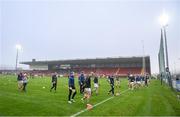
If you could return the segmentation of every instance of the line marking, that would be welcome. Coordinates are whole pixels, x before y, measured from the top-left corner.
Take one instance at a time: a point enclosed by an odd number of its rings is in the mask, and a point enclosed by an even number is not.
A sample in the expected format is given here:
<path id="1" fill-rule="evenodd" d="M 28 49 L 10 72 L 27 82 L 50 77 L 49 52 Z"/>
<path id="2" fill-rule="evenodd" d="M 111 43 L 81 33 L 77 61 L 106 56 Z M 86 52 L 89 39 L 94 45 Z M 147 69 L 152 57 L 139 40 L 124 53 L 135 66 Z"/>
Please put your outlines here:
<path id="1" fill-rule="evenodd" d="M 113 99 L 114 97 L 115 96 L 108 98 L 94 105 L 93 108 L 108 101 L 109 100 Z M 84 109 L 70 116 L 71 117 L 75 117 L 81 114 L 82 113 L 86 112 L 87 110 L 88 112 L 88 109 Z M 121 93 L 119 94 L 122 94 L 128 91 L 130 89 L 126 89 L 128 90 L 125 90 Z"/>

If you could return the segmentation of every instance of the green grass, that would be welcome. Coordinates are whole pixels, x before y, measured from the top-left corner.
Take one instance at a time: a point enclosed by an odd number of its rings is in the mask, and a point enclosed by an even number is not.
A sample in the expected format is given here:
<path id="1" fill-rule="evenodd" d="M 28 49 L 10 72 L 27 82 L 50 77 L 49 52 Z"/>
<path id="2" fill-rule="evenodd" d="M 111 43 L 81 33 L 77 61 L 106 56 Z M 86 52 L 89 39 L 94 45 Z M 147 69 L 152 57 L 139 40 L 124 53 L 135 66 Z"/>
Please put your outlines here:
<path id="1" fill-rule="evenodd" d="M 79 94 L 79 89 L 78 84 L 76 78 L 76 88 L 78 92 L 75 98 L 76 102 L 72 104 L 67 104 L 68 88 L 68 78 L 59 78 L 58 81 L 57 92 L 55 93 L 49 91 L 51 84 L 51 79 L 47 77 L 45 78 L 41 78 L 29 79 L 29 82 L 27 86 L 27 93 L 17 91 L 17 84 L 15 76 L 7 76 L 9 75 L 4 76 L 0 75 L 0 116 L 36 116 L 69 116 L 74 114 L 86 108 L 86 105 L 81 102 L 82 95 Z M 120 96 L 115 97 L 112 99 L 96 107 L 89 111 L 83 112 L 80 116 L 136 116 L 143 116 L 147 115 L 151 116 L 156 115 L 156 116 L 160 115 L 173 116 L 180 116 L 180 101 L 176 97 L 176 93 L 170 90 L 170 88 L 165 85 L 161 86 L 159 80 L 151 80 L 149 87 L 145 87 L 131 91 L 131 89 Z M 100 83 L 100 94 L 97 96 L 93 95 L 90 100 L 90 104 L 94 105 L 112 96 L 106 94 L 110 87 L 106 80 L 101 78 Z M 123 79 L 121 83 L 121 91 L 127 90 L 127 80 Z M 45 89 L 41 88 L 45 85 Z"/>

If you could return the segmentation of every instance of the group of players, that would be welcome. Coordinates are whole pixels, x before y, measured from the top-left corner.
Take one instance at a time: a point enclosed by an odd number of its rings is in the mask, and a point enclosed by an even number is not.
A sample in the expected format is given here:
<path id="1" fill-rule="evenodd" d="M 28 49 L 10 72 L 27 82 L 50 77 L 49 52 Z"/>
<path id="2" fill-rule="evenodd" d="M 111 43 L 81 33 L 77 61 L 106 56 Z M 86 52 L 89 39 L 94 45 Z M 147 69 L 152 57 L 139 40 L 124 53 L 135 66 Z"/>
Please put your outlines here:
<path id="1" fill-rule="evenodd" d="M 25 73 L 19 73 L 17 78 L 18 84 L 18 89 L 19 91 L 23 91 L 26 92 L 26 88 L 28 80 L 27 74 Z"/>
<path id="2" fill-rule="evenodd" d="M 80 94 L 84 95 L 83 96 L 81 99 L 83 103 L 85 102 L 89 102 L 89 100 L 92 95 L 92 93 L 96 95 L 98 95 L 99 91 L 98 93 L 99 87 L 99 77 L 96 73 L 95 75 L 92 71 L 90 74 L 84 74 L 83 70 L 79 75 L 78 77 L 79 89 Z M 68 99 L 68 103 L 70 104 L 74 102 L 75 102 L 74 97 L 75 97 L 77 93 L 75 85 L 75 79 L 74 81 L 75 76 L 74 72 L 71 72 L 68 77 L 68 84 L 69 90 Z M 113 96 L 115 95 L 114 92 L 114 86 L 116 82 L 116 88 L 120 89 L 120 81 L 119 77 L 115 77 L 114 75 L 109 75 L 107 80 L 110 85 L 111 89 L 109 90 L 108 94 L 112 94 Z M 51 92 L 54 88 L 54 91 L 56 91 L 57 83 L 57 73 L 54 73 L 52 76 L 52 88 L 51 86 L 50 90 Z M 91 90 L 91 80 L 93 80 L 94 86 L 93 90 Z M 114 78 L 116 81 L 115 83 Z"/>
<path id="3" fill-rule="evenodd" d="M 82 71 L 78 77 L 78 78 L 80 93 L 83 94 L 83 97 L 81 98 L 82 102 L 89 102 L 89 100 L 92 94 L 91 87 L 91 79 L 93 79 L 94 85 L 93 93 L 94 91 L 97 96 L 98 94 L 99 83 L 98 80 L 98 76 L 93 73 L 85 75 Z M 76 94 L 76 91 L 74 77 L 74 72 L 71 72 L 69 76 L 68 75 L 69 80 L 68 85 L 69 83 L 69 88 L 68 103 L 72 104 L 70 103 L 75 102 L 74 98 Z"/>
<path id="4" fill-rule="evenodd" d="M 85 75 L 82 71 L 78 77 L 80 93 L 83 94 L 83 98 L 81 98 L 82 102 L 89 102 L 89 100 L 92 95 L 92 93 L 96 95 L 98 95 L 99 85 L 100 85 L 99 82 L 99 77 L 96 73 L 95 75 L 92 71 L 91 73 L 86 75 Z M 68 78 L 69 78 L 69 88 L 68 103 L 70 103 L 75 102 L 74 98 L 76 94 L 76 91 L 74 83 L 74 72 L 71 72 Z M 110 89 L 108 93 L 109 94 L 114 95 L 112 96 L 116 95 L 114 93 L 114 88 L 115 82 L 116 84 L 116 86 L 119 90 L 120 88 L 120 81 L 119 77 L 115 77 L 114 75 L 109 75 L 107 78 L 108 83 L 109 83 L 111 88 Z M 94 86 L 93 90 L 91 90 L 91 80 L 93 80 Z M 113 80 L 116 80 L 116 82 L 115 81 Z"/>
<path id="5" fill-rule="evenodd" d="M 92 93 L 96 95 L 98 95 L 99 85 L 99 76 L 96 74 L 92 72 L 89 74 L 84 74 L 83 70 L 79 75 L 78 77 L 79 89 L 80 94 L 84 95 L 83 96 L 81 99 L 83 103 L 85 102 L 89 102 L 89 100 L 92 95 Z M 133 90 L 134 88 L 138 88 L 142 86 L 148 86 L 149 80 L 149 75 L 136 75 L 128 74 L 128 85 L 129 89 Z M 110 85 L 110 89 L 108 92 L 108 94 L 114 95 L 120 95 L 120 77 L 117 75 L 108 75 L 107 78 L 107 80 Z M 76 101 L 74 99 L 77 93 L 75 85 L 75 76 L 74 72 L 70 72 L 70 73 L 68 76 L 68 86 L 69 90 L 68 99 L 68 103 L 70 104 Z M 19 73 L 18 76 L 17 81 L 18 79 L 18 89 L 21 91 L 26 91 L 27 80 L 27 76 L 26 73 Z M 55 71 L 52 76 L 52 88 L 51 86 L 50 91 L 51 93 L 53 89 L 56 93 L 58 75 Z M 94 87 L 92 91 L 91 89 L 91 80 L 93 80 Z M 114 89 L 116 86 L 116 94 L 115 94 Z"/>
<path id="6" fill-rule="evenodd" d="M 128 85 L 129 89 L 134 90 L 134 88 L 138 88 L 144 86 L 148 86 L 148 85 L 150 82 L 150 78 L 148 74 L 144 75 L 136 75 L 128 74 L 128 82 L 129 80 Z"/>

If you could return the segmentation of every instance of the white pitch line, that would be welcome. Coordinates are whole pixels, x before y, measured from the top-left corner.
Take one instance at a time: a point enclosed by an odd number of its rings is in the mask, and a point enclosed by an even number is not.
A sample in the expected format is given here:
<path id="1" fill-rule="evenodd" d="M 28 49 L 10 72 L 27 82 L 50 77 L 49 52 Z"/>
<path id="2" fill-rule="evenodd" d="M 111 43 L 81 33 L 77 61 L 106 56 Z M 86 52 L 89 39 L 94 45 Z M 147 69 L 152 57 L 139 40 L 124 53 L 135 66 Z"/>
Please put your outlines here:
<path id="1" fill-rule="evenodd" d="M 81 114 L 82 113 L 86 112 L 87 110 L 88 112 L 88 109 L 84 109 L 70 116 L 71 117 L 75 117 Z M 108 98 L 94 105 L 93 108 L 99 105 L 108 101 L 109 100 L 114 98 L 115 97 L 111 97 L 109 98 Z M 130 89 L 128 89 L 126 90 L 119 94 L 122 94 L 128 91 Z"/>

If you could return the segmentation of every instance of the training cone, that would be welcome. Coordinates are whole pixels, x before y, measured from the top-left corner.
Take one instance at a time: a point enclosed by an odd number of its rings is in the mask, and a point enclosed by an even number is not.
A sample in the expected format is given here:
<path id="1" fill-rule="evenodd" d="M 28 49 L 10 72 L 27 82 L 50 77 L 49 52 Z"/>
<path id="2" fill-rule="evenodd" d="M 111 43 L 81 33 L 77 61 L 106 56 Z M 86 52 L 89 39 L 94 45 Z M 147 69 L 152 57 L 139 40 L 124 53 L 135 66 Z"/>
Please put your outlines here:
<path id="1" fill-rule="evenodd" d="M 90 110 L 94 107 L 90 104 L 87 104 L 87 109 Z"/>

